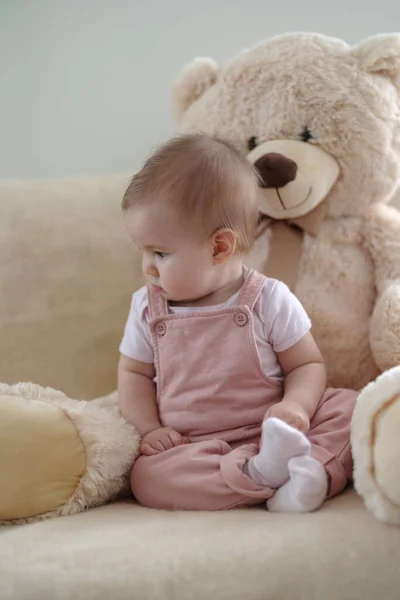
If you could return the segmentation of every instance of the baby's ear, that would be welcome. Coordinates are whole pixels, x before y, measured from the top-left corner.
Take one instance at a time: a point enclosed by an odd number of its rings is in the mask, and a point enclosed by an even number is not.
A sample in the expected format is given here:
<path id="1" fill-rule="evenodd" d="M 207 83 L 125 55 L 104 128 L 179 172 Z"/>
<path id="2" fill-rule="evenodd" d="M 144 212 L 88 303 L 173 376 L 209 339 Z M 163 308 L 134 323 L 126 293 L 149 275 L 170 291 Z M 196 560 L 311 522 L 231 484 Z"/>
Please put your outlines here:
<path id="1" fill-rule="evenodd" d="M 385 76 L 389 78 L 400 93 L 400 33 L 394 33 L 392 34 L 381 34 L 367 39 L 352 49 L 352 54 L 358 59 L 363 70 L 369 73 Z"/>
<path id="2" fill-rule="evenodd" d="M 225 262 L 232 257 L 236 250 L 237 244 L 237 236 L 235 232 L 228 228 L 222 228 L 213 233 L 212 238 L 211 237 L 213 252 L 213 258 L 214 264 L 221 264 Z"/>
<path id="3" fill-rule="evenodd" d="M 189 64 L 183 68 L 178 78 L 173 87 L 172 94 L 172 108 L 175 121 L 179 124 L 184 114 L 191 105 L 204 94 L 207 89 L 214 85 L 217 79 L 218 69 L 217 63 L 212 58 L 196 58 Z"/>

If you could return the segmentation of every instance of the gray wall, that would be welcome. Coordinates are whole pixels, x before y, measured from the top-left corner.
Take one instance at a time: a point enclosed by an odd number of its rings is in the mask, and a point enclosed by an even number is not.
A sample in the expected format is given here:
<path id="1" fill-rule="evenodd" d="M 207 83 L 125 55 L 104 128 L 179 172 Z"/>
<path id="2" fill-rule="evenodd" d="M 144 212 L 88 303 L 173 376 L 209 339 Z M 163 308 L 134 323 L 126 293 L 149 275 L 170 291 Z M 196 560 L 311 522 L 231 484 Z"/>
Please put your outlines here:
<path id="1" fill-rule="evenodd" d="M 257 0 L 123 0 L 0 0 L 0 177 L 38 177 L 129 172 L 137 168 L 150 149 L 175 131 L 169 112 L 170 86 L 181 66 L 196 56 L 210 55 L 222 63 L 243 48 L 273 34 L 296 30 L 316 31 L 341 37 L 352 44 L 371 34 L 400 30 L 400 2 L 396 0 L 374 0 L 370 5 L 364 0 L 289 0 L 283 1 Z"/>

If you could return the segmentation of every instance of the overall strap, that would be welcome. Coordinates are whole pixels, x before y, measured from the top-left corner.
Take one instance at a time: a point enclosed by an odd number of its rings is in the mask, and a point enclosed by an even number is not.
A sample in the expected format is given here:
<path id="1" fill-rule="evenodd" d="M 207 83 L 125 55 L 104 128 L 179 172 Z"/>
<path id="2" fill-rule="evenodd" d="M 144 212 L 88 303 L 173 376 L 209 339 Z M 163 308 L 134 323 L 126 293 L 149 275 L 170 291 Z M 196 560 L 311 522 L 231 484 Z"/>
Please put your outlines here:
<path id="1" fill-rule="evenodd" d="M 258 299 L 264 284 L 265 280 L 265 276 L 264 276 L 253 269 L 250 269 L 247 273 L 242 289 L 237 302 L 238 305 L 246 305 L 252 311 Z"/>
<path id="2" fill-rule="evenodd" d="M 150 284 L 147 284 L 147 289 L 149 309 L 150 321 L 154 320 L 161 317 L 168 315 L 168 307 L 166 298 L 159 292 Z"/>

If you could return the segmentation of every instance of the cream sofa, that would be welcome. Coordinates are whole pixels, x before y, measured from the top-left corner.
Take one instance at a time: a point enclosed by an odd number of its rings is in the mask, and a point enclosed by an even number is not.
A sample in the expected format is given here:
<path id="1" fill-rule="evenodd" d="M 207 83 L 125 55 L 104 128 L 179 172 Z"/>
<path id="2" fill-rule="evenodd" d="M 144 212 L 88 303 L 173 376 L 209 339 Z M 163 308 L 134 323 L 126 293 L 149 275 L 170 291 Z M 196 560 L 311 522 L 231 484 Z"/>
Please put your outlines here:
<path id="1" fill-rule="evenodd" d="M 144 509 L 127 500 L 73 516 L 0 529 L 0 600 L 264 600 L 275 599 L 334 600 L 398 600 L 400 596 L 400 530 L 378 522 L 364 507 L 362 502 L 352 490 L 329 502 L 317 513 L 306 515 L 273 515 L 259 509 L 215 513 L 165 512 Z M 132 289 L 141 283 L 139 262 L 123 231 L 118 203 L 129 178 L 112 177 L 89 180 L 34 182 L 5 182 L 0 185 L 0 381 L 13 383 L 24 379 L 61 389 L 74 398 L 92 398 L 114 390 L 118 346 Z M 0 488 L 7 485 L 0 476 Z"/>

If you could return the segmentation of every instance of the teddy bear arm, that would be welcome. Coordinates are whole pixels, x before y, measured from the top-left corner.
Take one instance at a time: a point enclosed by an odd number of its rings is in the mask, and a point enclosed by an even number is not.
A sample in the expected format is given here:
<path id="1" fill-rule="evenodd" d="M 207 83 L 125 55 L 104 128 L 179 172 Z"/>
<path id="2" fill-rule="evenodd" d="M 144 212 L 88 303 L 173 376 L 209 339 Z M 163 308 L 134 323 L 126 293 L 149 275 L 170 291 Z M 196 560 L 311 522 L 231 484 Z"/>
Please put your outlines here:
<path id="1" fill-rule="evenodd" d="M 371 256 L 375 271 L 375 284 L 377 292 L 377 297 L 370 323 L 370 344 L 376 363 L 382 371 L 392 368 L 400 363 L 400 214 L 396 209 L 382 205 L 375 208 L 368 216 L 365 223 L 365 235 L 364 242 Z"/>
<path id="2" fill-rule="evenodd" d="M 378 294 L 378 297 L 391 285 L 395 282 L 400 282 L 400 212 L 394 208 L 383 205 L 374 208 L 369 214 L 365 222 L 364 233 L 364 242 L 372 258 L 375 269 L 375 282 Z"/>

